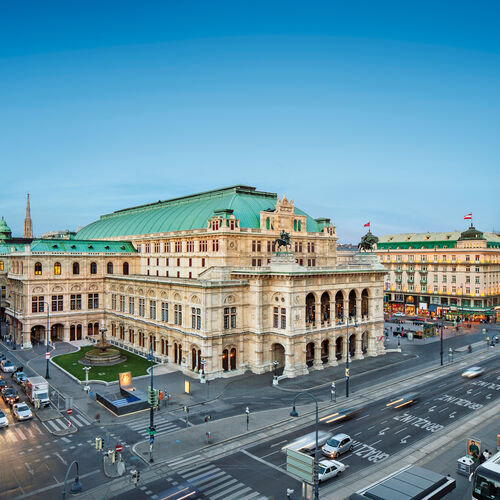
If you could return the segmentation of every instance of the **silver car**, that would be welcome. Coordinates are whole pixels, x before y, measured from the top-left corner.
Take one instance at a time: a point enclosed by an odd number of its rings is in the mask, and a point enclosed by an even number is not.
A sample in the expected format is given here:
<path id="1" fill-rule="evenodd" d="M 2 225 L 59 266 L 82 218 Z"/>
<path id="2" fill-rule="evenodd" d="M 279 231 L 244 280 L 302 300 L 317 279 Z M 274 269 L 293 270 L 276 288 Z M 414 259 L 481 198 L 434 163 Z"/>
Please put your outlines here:
<path id="1" fill-rule="evenodd" d="M 471 367 L 462 373 L 462 377 L 469 378 L 474 378 L 484 373 L 484 368 L 477 366 L 473 366 L 475 367 Z"/>
<path id="2" fill-rule="evenodd" d="M 14 416 L 18 421 L 31 419 L 33 416 L 31 411 L 29 407 L 24 403 L 18 403 L 13 405 L 13 412 Z"/>
<path id="3" fill-rule="evenodd" d="M 335 458 L 344 453 L 353 449 L 353 441 L 348 434 L 341 433 L 334 436 L 328 440 L 322 448 L 322 451 L 324 455 L 330 458 Z"/>

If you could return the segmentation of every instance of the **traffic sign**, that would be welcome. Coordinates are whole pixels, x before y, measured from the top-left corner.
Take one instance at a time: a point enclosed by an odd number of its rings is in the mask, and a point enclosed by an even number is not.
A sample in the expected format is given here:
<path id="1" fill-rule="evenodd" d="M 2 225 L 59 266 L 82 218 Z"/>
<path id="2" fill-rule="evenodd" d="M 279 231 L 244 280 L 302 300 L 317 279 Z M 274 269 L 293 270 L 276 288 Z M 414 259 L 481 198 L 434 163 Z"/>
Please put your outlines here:
<path id="1" fill-rule="evenodd" d="M 72 427 L 72 422 L 70 419 L 68 422 L 68 427 Z"/>
<path id="2" fill-rule="evenodd" d="M 46 352 L 45 357 L 46 359 L 50 359 L 50 352 Z"/>
<path id="3" fill-rule="evenodd" d="M 73 411 L 72 410 L 71 408 L 68 408 L 66 411 L 68 415 L 71 415 Z"/>
<path id="4" fill-rule="evenodd" d="M 150 444 L 153 444 L 154 442 L 154 435 L 150 435 L 150 441 L 149 439 Z"/>
<path id="5" fill-rule="evenodd" d="M 123 448 L 121 444 L 117 444 L 115 448 L 116 452 L 118 453 L 122 452 Z"/>
<path id="6" fill-rule="evenodd" d="M 288 449 L 286 451 L 286 470 L 289 472 L 310 483 L 313 483 L 314 473 L 314 458 L 310 456 L 300 452 Z"/>
<path id="7" fill-rule="evenodd" d="M 150 436 L 154 436 L 156 433 L 156 429 L 154 428 L 147 428 L 147 430 Z"/>

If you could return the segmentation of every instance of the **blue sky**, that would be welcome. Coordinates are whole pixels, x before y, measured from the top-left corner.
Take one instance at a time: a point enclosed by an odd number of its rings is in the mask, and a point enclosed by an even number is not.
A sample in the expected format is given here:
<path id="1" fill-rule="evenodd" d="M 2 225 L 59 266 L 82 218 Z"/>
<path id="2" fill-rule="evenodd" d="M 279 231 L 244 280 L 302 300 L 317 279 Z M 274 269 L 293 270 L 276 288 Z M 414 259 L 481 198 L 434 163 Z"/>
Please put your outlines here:
<path id="1" fill-rule="evenodd" d="M 0 211 L 16 234 L 22 233 L 26 191 L 30 192 L 34 230 L 37 235 L 52 229 L 76 229 L 109 212 L 130 206 L 240 183 L 286 195 L 313 217 L 330 217 L 337 228 L 339 240 L 357 242 L 368 219 L 375 234 L 461 229 L 467 226 L 462 215 L 472 211 L 476 225 L 484 231 L 500 230 L 498 193 L 499 181 L 500 54 L 499 5 L 496 1 L 387 2 L 359 1 L 248 2 L 220 1 L 70 1 L 0 2 Z"/>

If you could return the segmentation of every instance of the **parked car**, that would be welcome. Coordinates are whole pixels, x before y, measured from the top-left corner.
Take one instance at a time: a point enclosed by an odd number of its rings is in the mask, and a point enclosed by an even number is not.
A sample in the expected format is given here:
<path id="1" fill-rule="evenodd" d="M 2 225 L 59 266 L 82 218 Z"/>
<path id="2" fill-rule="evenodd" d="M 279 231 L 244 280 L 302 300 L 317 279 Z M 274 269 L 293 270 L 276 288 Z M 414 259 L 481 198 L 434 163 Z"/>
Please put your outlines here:
<path id="1" fill-rule="evenodd" d="M 13 376 L 13 378 L 18 384 L 23 385 L 23 381 L 25 383 L 27 378 L 26 374 L 24 372 L 20 371 L 21 372 L 15 372 Z"/>
<path id="2" fill-rule="evenodd" d="M 338 461 L 334 460 L 321 460 L 319 463 L 318 472 L 318 476 L 319 482 L 322 482 L 337 476 L 346 470 L 346 465 Z"/>
<path id="3" fill-rule="evenodd" d="M 337 434 L 328 440 L 322 448 L 323 454 L 331 458 L 335 458 L 348 451 L 351 451 L 353 448 L 353 441 L 348 434 L 341 433 Z"/>
<path id="4" fill-rule="evenodd" d="M 469 378 L 474 378 L 484 373 L 484 368 L 477 366 L 475 366 L 468 369 L 462 373 L 462 377 Z"/>
<path id="5" fill-rule="evenodd" d="M 16 403 L 18 404 L 13 404 L 13 414 L 14 416 L 18 421 L 31 419 L 33 417 L 32 413 L 30 409 L 26 403 Z"/>
<path id="6" fill-rule="evenodd" d="M 4 389 L 8 387 L 7 383 L 4 379 L 0 378 L 0 392 L 3 392 Z"/>
<path id="7" fill-rule="evenodd" d="M 19 401 L 19 395 L 16 390 L 13 390 L 15 389 L 8 387 L 10 388 L 7 388 L 3 391 L 2 396 L 5 402 L 9 404 L 9 406 L 11 406 Z"/>
<path id="8" fill-rule="evenodd" d="M 6 355 L 4 353 L 0 353 L 0 361 L 4 360 L 5 358 L 6 360 Z"/>
<path id="9" fill-rule="evenodd" d="M 14 366 L 10 360 L 4 359 L 0 362 L 0 368 L 4 373 L 9 372 L 14 372 L 15 369 Z"/>
<path id="10" fill-rule="evenodd" d="M 419 394 L 415 392 L 413 393 L 409 393 L 392 398 L 390 402 L 386 404 L 387 407 L 400 408 L 400 407 L 409 406 L 417 402 L 419 398 Z"/>
<path id="11" fill-rule="evenodd" d="M 7 427 L 8 425 L 8 420 L 5 414 L 1 409 L 0 411 L 0 428 L 3 427 Z"/>

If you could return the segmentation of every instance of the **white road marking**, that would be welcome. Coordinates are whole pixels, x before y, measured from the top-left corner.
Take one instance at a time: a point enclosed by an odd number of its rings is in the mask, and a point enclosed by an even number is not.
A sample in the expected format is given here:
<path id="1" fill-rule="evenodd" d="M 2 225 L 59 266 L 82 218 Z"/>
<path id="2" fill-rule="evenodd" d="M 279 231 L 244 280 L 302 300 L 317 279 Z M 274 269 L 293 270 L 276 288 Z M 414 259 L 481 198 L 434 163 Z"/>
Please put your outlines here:
<path id="1" fill-rule="evenodd" d="M 53 454 L 58 457 L 61 461 L 63 463 L 66 465 L 67 465 L 67 463 L 62 457 L 59 453 L 58 454 L 57 452 Z"/>
<path id="2" fill-rule="evenodd" d="M 383 440 L 379 440 L 375 442 L 370 444 L 369 446 L 375 446 L 373 445 L 377 444 Z"/>
<path id="3" fill-rule="evenodd" d="M 270 445 L 270 448 L 272 448 L 276 446 L 278 446 L 287 442 L 287 440 L 284 440 L 277 443 L 273 443 L 275 444 Z"/>
<path id="4" fill-rule="evenodd" d="M 261 457 L 263 458 L 263 459 L 268 457 L 276 453 L 278 453 L 282 451 L 280 450 L 276 450 L 272 452 Z"/>
<path id="5" fill-rule="evenodd" d="M 363 433 L 361 432 L 357 432 L 359 433 L 354 434 L 355 437 Z"/>
<path id="6" fill-rule="evenodd" d="M 374 428 L 376 426 L 372 426 L 367 429 L 368 430 L 370 430 Z"/>
<path id="7" fill-rule="evenodd" d="M 385 435 L 385 431 L 390 430 L 390 427 L 387 427 L 378 432 L 378 436 L 379 434 L 380 436 Z"/>
<path id="8" fill-rule="evenodd" d="M 401 445 L 402 444 L 403 444 L 407 442 L 408 441 L 406 439 L 412 436 L 410 435 L 408 435 L 404 437 L 400 440 Z"/>
<path id="9" fill-rule="evenodd" d="M 369 416 L 369 414 L 365 414 L 367 415 L 363 415 L 362 417 L 357 418 L 358 421 L 363 419 Z"/>
<path id="10" fill-rule="evenodd" d="M 400 433 L 401 432 L 405 431 L 407 428 L 408 427 L 404 427 L 404 428 L 394 433 L 395 435 Z"/>
<path id="11" fill-rule="evenodd" d="M 439 414 L 440 413 L 445 411 L 450 408 L 447 406 L 441 410 L 438 410 Z"/>
<path id="12" fill-rule="evenodd" d="M 243 449 L 242 451 L 240 452 L 245 454 L 251 458 L 260 462 L 267 466 L 268 466 L 282 473 L 286 474 L 295 479 L 297 477 L 282 468 L 266 461 L 259 457 L 258 457 Z"/>

